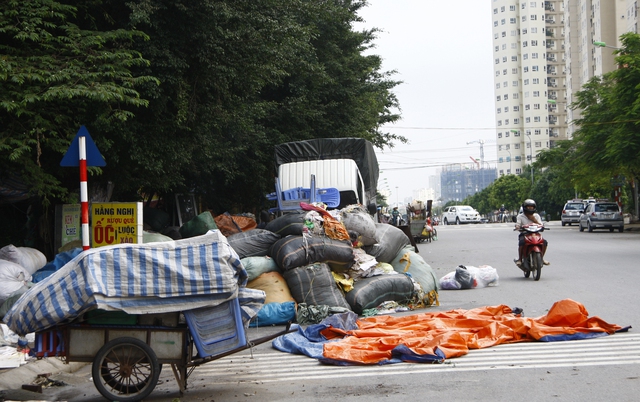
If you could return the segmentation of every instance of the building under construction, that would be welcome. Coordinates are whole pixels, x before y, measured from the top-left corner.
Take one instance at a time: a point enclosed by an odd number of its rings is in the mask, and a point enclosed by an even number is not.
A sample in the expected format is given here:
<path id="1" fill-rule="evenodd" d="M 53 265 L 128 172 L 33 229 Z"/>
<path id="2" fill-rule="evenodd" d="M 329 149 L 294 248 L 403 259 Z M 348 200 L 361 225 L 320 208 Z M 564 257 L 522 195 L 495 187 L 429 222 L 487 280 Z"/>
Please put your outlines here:
<path id="1" fill-rule="evenodd" d="M 444 166 L 440 173 L 441 187 L 441 199 L 443 204 L 449 201 L 456 201 L 461 202 L 468 196 L 473 195 L 487 187 L 497 179 L 497 170 L 494 168 L 484 169 L 473 163 L 465 164 L 453 164 Z"/>

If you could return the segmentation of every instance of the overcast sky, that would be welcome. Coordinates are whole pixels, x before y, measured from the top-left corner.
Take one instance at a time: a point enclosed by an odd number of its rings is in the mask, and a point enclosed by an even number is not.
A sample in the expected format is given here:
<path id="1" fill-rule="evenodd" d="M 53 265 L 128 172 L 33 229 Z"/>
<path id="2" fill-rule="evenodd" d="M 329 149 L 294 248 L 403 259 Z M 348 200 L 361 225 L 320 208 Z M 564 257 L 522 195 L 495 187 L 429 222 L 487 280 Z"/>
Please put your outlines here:
<path id="1" fill-rule="evenodd" d="M 445 164 L 473 162 L 470 157 L 480 160 L 480 140 L 484 141 L 484 158 L 494 168 L 496 159 L 493 77 L 492 25 L 491 0 L 368 0 L 369 5 L 358 14 L 365 20 L 363 27 L 381 29 L 372 52 L 383 57 L 383 71 L 398 70 L 395 79 L 404 83 L 393 89 L 400 101 L 402 119 L 389 127 L 387 131 L 407 137 L 411 143 L 377 152 L 381 171 L 379 185 L 380 191 L 388 187 L 391 192 L 390 204 L 412 197 L 413 191 L 428 186 L 428 176 L 436 174 L 436 169 Z"/>

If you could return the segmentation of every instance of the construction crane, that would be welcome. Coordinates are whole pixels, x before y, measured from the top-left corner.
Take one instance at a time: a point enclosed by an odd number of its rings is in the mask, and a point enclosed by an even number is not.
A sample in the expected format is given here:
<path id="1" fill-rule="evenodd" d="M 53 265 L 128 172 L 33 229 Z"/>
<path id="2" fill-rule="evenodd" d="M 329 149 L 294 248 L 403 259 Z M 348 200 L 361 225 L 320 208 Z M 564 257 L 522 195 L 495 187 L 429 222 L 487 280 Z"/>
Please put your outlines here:
<path id="1" fill-rule="evenodd" d="M 479 167 L 482 168 L 483 168 L 484 156 L 484 151 L 483 146 L 485 142 L 485 140 L 481 139 L 479 140 L 478 140 L 467 142 L 467 145 L 478 143 L 480 144 L 480 162 Z"/>

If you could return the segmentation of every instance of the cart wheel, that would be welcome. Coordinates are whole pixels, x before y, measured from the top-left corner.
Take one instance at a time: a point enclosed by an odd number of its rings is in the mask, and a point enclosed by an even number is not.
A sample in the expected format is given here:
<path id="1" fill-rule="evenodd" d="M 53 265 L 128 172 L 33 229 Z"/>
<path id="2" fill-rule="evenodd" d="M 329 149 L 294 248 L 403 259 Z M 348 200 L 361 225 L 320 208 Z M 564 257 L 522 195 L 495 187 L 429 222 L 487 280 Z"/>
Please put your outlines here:
<path id="1" fill-rule="evenodd" d="M 94 384 L 100 394 L 109 400 L 123 402 L 143 400 L 152 392 L 156 385 L 160 374 L 160 366 L 156 355 L 150 347 L 142 341 L 132 337 L 121 337 L 110 341 L 99 350 L 92 365 L 92 373 Z"/>

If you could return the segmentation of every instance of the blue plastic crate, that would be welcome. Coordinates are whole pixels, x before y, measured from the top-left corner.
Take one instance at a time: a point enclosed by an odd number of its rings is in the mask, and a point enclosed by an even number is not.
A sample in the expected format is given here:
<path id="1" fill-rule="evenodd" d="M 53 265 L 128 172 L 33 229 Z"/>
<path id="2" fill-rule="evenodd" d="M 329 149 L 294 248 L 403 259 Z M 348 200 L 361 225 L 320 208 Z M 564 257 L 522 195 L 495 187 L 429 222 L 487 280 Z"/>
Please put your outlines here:
<path id="1" fill-rule="evenodd" d="M 246 345 L 246 337 L 240 311 L 240 306 L 237 298 L 213 307 L 208 307 L 185 311 L 184 315 L 199 356 L 204 357 L 218 355 Z"/>
<path id="2" fill-rule="evenodd" d="M 316 201 L 320 201 L 327 205 L 327 207 L 334 208 L 338 207 L 340 204 L 340 191 L 336 188 L 322 188 L 316 190 Z"/>

